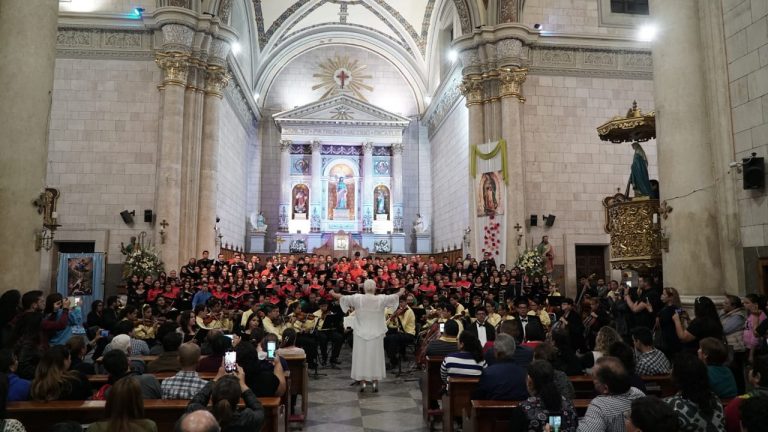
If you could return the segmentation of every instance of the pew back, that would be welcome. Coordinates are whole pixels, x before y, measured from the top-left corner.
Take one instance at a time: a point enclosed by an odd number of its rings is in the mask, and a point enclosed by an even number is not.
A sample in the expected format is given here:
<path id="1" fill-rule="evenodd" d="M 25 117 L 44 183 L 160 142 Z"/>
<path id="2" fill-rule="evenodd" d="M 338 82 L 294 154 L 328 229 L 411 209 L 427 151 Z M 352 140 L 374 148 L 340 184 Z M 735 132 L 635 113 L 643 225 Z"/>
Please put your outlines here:
<path id="1" fill-rule="evenodd" d="M 443 405 L 443 431 L 453 432 L 453 423 L 454 417 L 461 417 L 463 411 L 469 412 L 471 408 L 471 396 L 478 384 L 480 378 L 455 378 L 451 377 L 448 381 L 448 392 L 442 397 Z"/>
<path id="2" fill-rule="evenodd" d="M 441 399 L 442 395 L 442 380 L 440 374 L 440 367 L 443 361 L 444 357 L 431 356 L 427 356 L 426 361 L 425 382 L 423 387 L 424 391 L 422 398 L 422 409 L 424 422 L 429 423 L 431 418 L 442 415 L 442 409 L 430 409 L 430 401 L 436 401 Z"/>
<path id="3" fill-rule="evenodd" d="M 308 383 L 309 379 L 308 372 L 308 366 L 306 360 L 306 356 L 302 355 L 297 356 L 293 355 L 289 356 L 287 355 L 282 357 L 288 362 L 291 379 L 290 396 L 301 395 L 301 413 L 294 413 L 292 404 L 289 400 L 289 422 L 302 422 L 306 421 L 308 410 Z"/>

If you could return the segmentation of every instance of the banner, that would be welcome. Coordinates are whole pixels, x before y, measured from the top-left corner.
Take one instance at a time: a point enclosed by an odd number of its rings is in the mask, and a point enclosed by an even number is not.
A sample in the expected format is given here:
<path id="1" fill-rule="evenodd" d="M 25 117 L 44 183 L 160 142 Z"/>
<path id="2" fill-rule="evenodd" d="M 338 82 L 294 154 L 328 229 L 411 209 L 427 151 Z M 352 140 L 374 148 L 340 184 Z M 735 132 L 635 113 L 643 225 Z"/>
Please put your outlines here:
<path id="1" fill-rule="evenodd" d="M 70 296 L 80 298 L 82 311 L 84 319 L 90 311 L 92 302 L 98 299 L 103 301 L 104 253 L 60 253 L 57 280 L 57 292 L 65 297 Z"/>
<path id="2" fill-rule="evenodd" d="M 506 264 L 506 219 L 504 215 L 507 211 L 507 163 L 506 144 L 504 140 L 499 141 L 472 145 L 470 152 L 470 198 L 471 214 L 470 227 L 475 235 L 471 236 L 474 242 L 470 249 L 478 260 L 482 260 L 487 255 L 495 260 L 497 265 Z"/>

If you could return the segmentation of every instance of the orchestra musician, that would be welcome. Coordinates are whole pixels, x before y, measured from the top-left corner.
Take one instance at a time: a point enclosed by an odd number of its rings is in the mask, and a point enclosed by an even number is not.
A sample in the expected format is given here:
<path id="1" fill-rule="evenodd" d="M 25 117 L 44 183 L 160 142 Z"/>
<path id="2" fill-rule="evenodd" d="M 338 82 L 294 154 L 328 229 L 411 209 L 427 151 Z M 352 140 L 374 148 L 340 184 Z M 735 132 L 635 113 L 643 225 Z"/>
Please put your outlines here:
<path id="1" fill-rule="evenodd" d="M 200 304 L 195 309 L 196 322 L 199 328 L 210 330 L 213 329 L 220 329 L 226 331 L 231 331 L 233 327 L 233 323 L 231 319 L 231 313 L 226 312 L 224 311 L 220 300 L 213 298 L 208 301 L 208 306 Z"/>
<path id="2" fill-rule="evenodd" d="M 388 329 L 387 334 L 384 339 L 385 352 L 389 358 L 391 367 L 394 368 L 398 366 L 400 357 L 404 357 L 407 345 L 414 343 L 416 334 L 415 327 L 415 315 L 411 308 L 408 306 L 405 298 L 401 297 L 399 301 L 399 305 L 397 309 L 388 313 L 387 318 L 387 325 Z"/>
<path id="3" fill-rule="evenodd" d="M 313 369 L 317 368 L 317 341 L 314 332 L 317 321 L 315 315 L 307 313 L 299 307 L 299 303 L 294 303 L 293 311 L 289 316 L 289 326 L 295 330 L 296 334 L 296 345 L 304 350 L 309 368 Z"/>
<path id="4" fill-rule="evenodd" d="M 477 309 L 474 322 L 465 321 L 465 326 L 466 330 L 476 336 L 481 341 L 481 346 L 485 346 L 486 342 L 491 342 L 495 340 L 495 329 L 493 325 L 487 321 L 487 315 L 485 309 L 480 308 Z"/>
<path id="5" fill-rule="evenodd" d="M 271 333 L 276 335 L 280 341 L 281 340 L 284 329 L 288 327 L 283 316 L 281 316 L 279 308 L 274 306 L 265 306 L 265 316 L 262 323 L 265 333 Z"/>
<path id="6" fill-rule="evenodd" d="M 340 310 L 331 310 L 328 300 L 321 299 L 318 303 L 319 309 L 314 312 L 315 320 L 314 332 L 317 337 L 317 342 L 320 349 L 320 362 L 324 367 L 328 362 L 328 343 L 331 342 L 330 361 L 330 367 L 336 369 L 339 363 L 338 359 L 344 338 L 342 324 L 342 315 Z"/>

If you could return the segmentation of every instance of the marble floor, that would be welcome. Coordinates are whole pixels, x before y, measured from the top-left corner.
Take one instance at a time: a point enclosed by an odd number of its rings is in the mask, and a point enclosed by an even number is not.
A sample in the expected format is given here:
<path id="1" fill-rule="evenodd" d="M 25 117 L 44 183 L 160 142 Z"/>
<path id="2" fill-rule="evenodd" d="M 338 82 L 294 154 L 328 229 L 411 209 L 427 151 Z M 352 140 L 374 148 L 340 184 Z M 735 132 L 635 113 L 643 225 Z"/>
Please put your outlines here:
<path id="1" fill-rule="evenodd" d="M 291 431 L 322 432 L 390 432 L 427 431 L 423 424 L 421 410 L 421 393 L 418 382 L 421 372 L 417 371 L 399 378 L 387 370 L 387 378 L 379 383 L 379 393 L 372 393 L 370 387 L 362 394 L 350 377 L 351 349 L 345 345 L 340 356 L 341 365 L 339 370 L 320 368 L 319 373 L 328 375 L 313 379 L 310 371 L 308 418 L 302 429 L 298 424 L 291 424 Z"/>

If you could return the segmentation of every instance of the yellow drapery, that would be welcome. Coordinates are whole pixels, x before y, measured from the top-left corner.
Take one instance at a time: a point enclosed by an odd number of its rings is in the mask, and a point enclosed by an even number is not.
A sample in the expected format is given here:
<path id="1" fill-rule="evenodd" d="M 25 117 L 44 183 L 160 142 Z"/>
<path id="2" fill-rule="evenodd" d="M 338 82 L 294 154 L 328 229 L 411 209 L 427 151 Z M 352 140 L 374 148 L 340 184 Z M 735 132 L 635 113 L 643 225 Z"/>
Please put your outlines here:
<path id="1" fill-rule="evenodd" d="M 507 165 L 507 157 L 506 144 L 505 140 L 502 139 L 498 141 L 496 146 L 488 153 L 484 153 L 480 151 L 477 144 L 471 145 L 470 158 L 470 173 L 473 178 L 476 177 L 477 165 L 476 160 L 479 158 L 485 160 L 489 160 L 501 153 L 501 166 L 502 176 L 505 184 L 508 184 Z"/>

